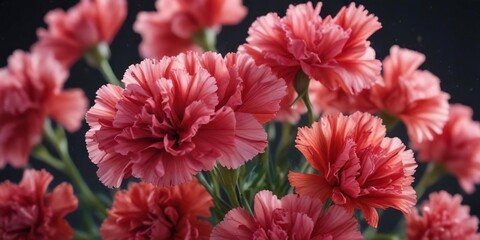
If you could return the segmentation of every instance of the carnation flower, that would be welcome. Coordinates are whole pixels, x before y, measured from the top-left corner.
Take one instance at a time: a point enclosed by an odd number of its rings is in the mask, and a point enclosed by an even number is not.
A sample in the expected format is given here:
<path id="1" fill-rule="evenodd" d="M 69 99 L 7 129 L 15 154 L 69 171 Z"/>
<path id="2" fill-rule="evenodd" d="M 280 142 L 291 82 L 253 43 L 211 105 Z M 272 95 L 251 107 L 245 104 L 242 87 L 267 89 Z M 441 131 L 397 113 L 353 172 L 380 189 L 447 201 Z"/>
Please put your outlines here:
<path id="1" fill-rule="evenodd" d="M 339 206 L 332 206 L 326 212 L 322 211 L 323 204 L 320 200 L 294 194 L 290 194 L 279 200 L 272 192 L 264 190 L 256 194 L 254 201 L 254 211 L 253 216 L 245 210 L 241 208 L 236 208 L 229 211 L 222 222 L 215 226 L 212 232 L 211 239 L 234 239 L 238 240 L 281 239 L 300 239 L 304 240 L 313 239 L 336 239 L 343 240 L 362 239 L 362 236 L 357 227 L 357 223 L 354 217 Z"/>
<path id="2" fill-rule="evenodd" d="M 325 202 L 330 198 L 335 204 L 345 208 L 352 215 L 354 209 L 360 209 L 370 225 L 376 227 L 378 222 L 378 215 L 376 209 L 395 208 L 406 214 L 415 204 L 416 200 L 415 192 L 411 185 L 413 181 L 413 175 L 417 166 L 411 150 L 406 150 L 402 142 L 397 138 L 385 138 L 386 128 L 381 124 L 382 120 L 367 113 L 358 113 L 348 116 L 341 115 L 323 117 L 320 121 L 313 124 L 311 128 L 300 128 L 296 140 L 296 146 L 313 168 L 320 173 L 310 174 L 290 172 L 288 177 L 291 184 L 299 194 L 318 198 Z"/>
<path id="3" fill-rule="evenodd" d="M 449 113 L 449 118 L 443 129 L 442 134 L 435 134 L 432 141 L 414 142 L 411 147 L 418 151 L 418 159 L 423 162 L 433 161 L 435 164 L 439 164 L 444 169 L 457 177 L 463 189 L 468 193 L 473 193 L 475 190 L 475 184 L 480 183 L 480 123 L 472 120 L 473 112 L 471 108 L 460 104 L 455 104 L 450 106 Z"/>
<path id="4" fill-rule="evenodd" d="M 156 3 L 157 12 L 142 12 L 138 14 L 137 20 L 134 25 L 134 30 L 142 36 L 142 42 L 140 45 L 140 53 L 143 57 L 154 58 L 158 59 L 164 56 L 173 56 L 186 51 L 202 51 L 201 47 L 196 45 L 194 38 L 207 28 L 218 33 L 222 25 L 232 25 L 237 24 L 247 15 L 247 10 L 242 4 L 242 0 L 157 0 Z"/>
<path id="5" fill-rule="evenodd" d="M 71 132 L 77 130 L 80 126 L 88 104 L 87 100 L 82 90 L 78 89 L 67 90 L 63 91 L 62 87 L 69 73 L 55 60 L 49 56 L 37 54 L 30 54 L 20 51 L 16 51 L 9 58 L 7 67 L 0 69 L 0 169 L 8 163 L 15 167 L 25 167 L 28 157 L 33 147 L 41 141 L 43 125 L 46 117 L 50 117 Z"/>
<path id="6" fill-rule="evenodd" d="M 427 240 L 431 239 L 446 240 L 475 240 L 480 239 L 480 235 L 477 231 L 479 222 L 478 218 L 469 214 L 470 208 L 467 206 L 461 205 L 462 197 L 458 195 L 453 196 L 444 191 L 431 193 L 429 196 L 429 200 L 424 202 L 419 209 L 422 215 L 419 215 L 415 208 L 412 213 L 406 216 L 406 230 L 408 239 L 412 239 Z"/>
<path id="7" fill-rule="evenodd" d="M 54 188 L 51 192 L 47 193 L 47 187 L 53 179 L 52 175 L 45 171 L 26 170 L 22 179 L 18 185 L 8 181 L 0 184 L 0 238 L 8 240 L 11 239 L 24 239 L 47 240 L 51 239 L 66 240 L 73 238 L 73 230 L 64 217 L 77 208 L 77 200 L 73 192 L 71 184 L 63 183 Z"/>
<path id="8" fill-rule="evenodd" d="M 46 54 L 53 54 L 57 60 L 66 66 L 69 66 L 76 62 L 89 49 L 101 43 L 111 43 L 115 35 L 120 28 L 127 15 L 127 0 L 81 0 L 78 4 L 71 8 L 66 12 L 61 9 L 56 9 L 46 14 L 45 19 L 49 29 L 39 29 L 37 33 L 39 40 L 33 47 L 33 50 Z"/>
<path id="9" fill-rule="evenodd" d="M 386 57 L 383 63 L 383 83 L 375 85 L 370 92 L 370 99 L 378 109 L 390 115 L 400 119 L 405 123 L 410 139 L 417 142 L 425 140 L 432 140 L 434 134 L 440 134 L 448 118 L 448 103 L 449 95 L 441 91 L 439 79 L 434 75 L 428 71 L 417 70 L 424 61 L 426 57 L 422 54 L 408 49 L 402 49 L 397 46 L 393 46 L 390 50 L 390 56 Z"/>
<path id="10" fill-rule="evenodd" d="M 418 70 L 419 65 L 425 60 L 425 56 L 417 52 L 406 49 L 402 49 L 397 46 L 393 46 L 390 51 L 390 56 L 386 57 L 383 63 L 383 78 L 371 89 L 367 89 L 356 95 L 351 95 L 340 90 L 333 91 L 318 83 L 312 84 L 309 89 L 312 103 L 316 110 L 325 113 L 352 113 L 356 111 L 369 112 L 382 112 L 395 118 L 402 120 L 406 126 L 410 137 L 413 141 L 420 142 L 426 139 L 431 141 L 433 136 L 441 133 L 443 127 L 448 117 L 448 103 L 449 95 L 440 90 L 439 79 L 428 71 L 424 71 Z"/>
<path id="11" fill-rule="evenodd" d="M 104 221 L 100 229 L 100 234 L 104 240 L 153 239 L 208 239 L 212 228 L 206 219 L 210 216 L 210 209 L 213 205 L 212 199 L 204 187 L 195 180 L 172 187 L 160 188 L 147 183 L 131 184 L 128 190 L 115 193 L 112 209 L 108 210 L 108 216 Z"/>
<path id="12" fill-rule="evenodd" d="M 247 53 L 253 57 L 257 64 L 265 64 L 271 67 L 274 73 L 286 80 L 288 84 L 293 86 L 294 79 L 298 72 L 302 71 L 312 79 L 319 81 L 330 90 L 341 89 L 349 94 L 356 94 L 365 89 L 371 88 L 380 73 L 381 62 L 375 59 L 375 54 L 367 38 L 382 27 L 377 18 L 366 11 L 362 5 L 356 7 L 354 3 L 342 8 L 338 14 L 334 17 L 329 16 L 323 19 L 319 15 L 322 4 L 318 3 L 314 9 L 312 3 L 308 3 L 295 6 L 291 5 L 287 11 L 286 16 L 281 18 L 275 13 L 271 13 L 257 19 L 249 29 L 248 43 L 240 46 L 239 51 Z M 297 96 L 292 86 L 288 96 Z M 282 111 L 289 111 L 290 103 L 283 106 Z"/>
<path id="13" fill-rule="evenodd" d="M 99 166 L 98 175 L 103 183 L 110 187 L 118 187 L 123 179 L 131 175 L 158 186 L 169 186 L 184 182 L 200 171 L 213 169 L 216 161 L 227 168 L 237 168 L 259 153 L 263 152 L 267 144 L 267 136 L 262 124 L 273 118 L 285 93 L 285 83 L 274 76 L 268 67 L 256 66 L 252 59 L 243 54 L 229 54 L 223 59 L 219 54 L 207 53 L 201 55 L 191 52 L 174 57 L 166 57 L 158 61 L 147 59 L 136 65 L 131 66 L 125 74 L 123 81 L 126 85 L 125 89 L 110 85 L 102 87 L 97 93 L 96 105 L 87 113 L 87 121 L 91 128 L 86 137 L 88 151 L 93 162 Z"/>
<path id="14" fill-rule="evenodd" d="M 325 114 L 352 113 L 359 111 L 360 112 L 368 112 L 372 113 L 378 110 L 373 103 L 369 99 L 370 90 L 365 90 L 356 95 L 351 95 L 341 90 L 335 90 L 333 91 L 327 88 L 317 81 L 310 82 L 309 91 L 309 95 L 315 112 L 319 115 L 320 113 Z"/>

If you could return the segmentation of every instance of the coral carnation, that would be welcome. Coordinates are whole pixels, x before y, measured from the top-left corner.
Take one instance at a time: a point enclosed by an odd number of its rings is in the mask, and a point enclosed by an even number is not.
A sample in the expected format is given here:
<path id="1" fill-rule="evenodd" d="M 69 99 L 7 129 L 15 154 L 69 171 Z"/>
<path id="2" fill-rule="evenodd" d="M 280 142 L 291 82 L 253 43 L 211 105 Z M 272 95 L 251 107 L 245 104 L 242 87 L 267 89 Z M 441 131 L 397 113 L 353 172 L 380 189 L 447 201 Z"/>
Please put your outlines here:
<path id="1" fill-rule="evenodd" d="M 140 12 L 134 26 L 134 30 L 138 33 L 142 35 L 142 42 L 140 46 L 140 52 L 143 57 L 154 58 L 160 58 L 164 56 L 173 56 L 188 50 L 197 51 L 202 51 L 201 47 L 196 45 L 193 38 L 208 28 L 212 31 L 219 32 L 221 25 L 233 25 L 238 23 L 245 17 L 247 10 L 242 4 L 242 0 L 157 0 L 156 3 L 157 12 Z"/>
<path id="2" fill-rule="evenodd" d="M 275 13 L 271 13 L 256 20 L 249 29 L 248 43 L 240 46 L 239 50 L 247 53 L 253 57 L 257 64 L 265 64 L 271 67 L 276 75 L 284 79 L 293 86 L 294 78 L 299 71 L 303 71 L 312 79 L 319 81 L 331 90 L 341 89 L 349 94 L 356 94 L 363 90 L 372 87 L 380 73 L 381 62 L 375 59 L 375 54 L 367 38 L 382 27 L 375 16 L 369 15 L 362 5 L 357 7 L 353 3 L 341 9 L 339 13 L 334 17 L 329 16 L 323 19 L 319 15 L 322 3 L 317 4 L 314 9 L 310 1 L 308 3 L 295 6 L 291 5 L 287 11 L 286 16 L 281 18 Z M 288 111 L 291 103 L 283 105 L 282 111 Z M 296 95 L 292 88 L 288 95 L 293 99 Z"/>
<path id="3" fill-rule="evenodd" d="M 212 198 L 204 188 L 195 180 L 173 187 L 159 188 L 147 183 L 132 184 L 128 190 L 115 193 L 112 209 L 108 210 L 108 216 L 103 223 L 100 229 L 100 234 L 104 240 L 151 239 L 208 239 L 211 231 L 211 226 L 205 219 L 210 217 L 210 207 L 213 207 Z"/>
<path id="4" fill-rule="evenodd" d="M 304 240 L 313 239 L 363 239 L 358 229 L 356 220 L 343 209 L 337 206 L 332 206 L 325 212 L 322 211 L 322 202 L 318 199 L 290 194 L 279 200 L 272 192 L 264 190 L 256 194 L 254 201 L 254 214 L 252 217 L 246 210 L 239 208 L 233 209 L 225 216 L 224 220 L 213 229 L 211 239 L 259 240 L 262 239 L 300 239 Z"/>
<path id="5" fill-rule="evenodd" d="M 337 205 L 344 207 L 350 214 L 356 208 L 361 210 L 369 224 L 376 227 L 378 222 L 378 216 L 376 208 L 394 208 L 406 213 L 415 205 L 416 199 L 415 191 L 411 186 L 416 166 L 411 149 L 405 152 L 405 146 L 398 138 L 385 138 L 386 130 L 381 123 L 381 119 L 366 113 L 356 113 L 350 116 L 332 115 L 324 117 L 318 122 L 314 123 L 311 128 L 300 128 L 296 141 L 296 146 L 303 154 L 312 167 L 320 174 L 289 173 L 289 180 L 291 184 L 299 194 L 319 198 L 324 202 L 329 198 Z"/>
<path id="6" fill-rule="evenodd" d="M 73 231 L 68 222 L 64 220 L 65 216 L 77 208 L 77 200 L 73 193 L 73 187 L 69 184 L 63 183 L 54 188 L 50 193 L 46 193 L 48 186 L 54 177 L 44 170 L 39 171 L 31 170 L 26 170 L 22 179 L 18 185 L 12 183 L 8 181 L 0 184 L 0 239 L 10 240 L 11 239 L 40 240 L 58 239 L 59 240 L 67 240 L 73 238 Z"/>
<path id="7" fill-rule="evenodd" d="M 457 177 L 463 189 L 469 193 L 473 193 L 475 189 L 475 184 L 480 183 L 480 123 L 472 120 L 473 112 L 471 108 L 460 104 L 455 104 L 450 106 L 449 119 L 443 129 L 442 135 L 435 134 L 432 141 L 424 141 L 420 143 L 413 143 L 412 148 L 418 151 L 418 159 L 424 162 L 432 161 L 442 166 L 444 169 Z"/>
<path id="8" fill-rule="evenodd" d="M 7 67 L 0 69 L 0 169 L 8 163 L 15 167 L 24 167 L 33 146 L 40 142 L 45 118 L 49 116 L 70 131 L 76 131 L 80 126 L 88 104 L 87 100 L 82 90 L 78 89 L 62 91 L 62 87 L 69 73 L 57 61 L 50 57 L 37 54 L 29 54 L 21 51 L 17 51 L 9 58 Z"/>
<path id="9" fill-rule="evenodd" d="M 34 45 L 33 50 L 46 54 L 52 53 L 64 66 L 69 66 L 78 60 L 89 48 L 94 47 L 100 43 L 110 43 L 121 26 L 127 14 L 127 0 L 81 0 L 78 4 L 71 8 L 66 12 L 60 9 L 53 10 L 45 15 L 45 21 L 48 26 L 48 30 L 44 29 L 38 29 L 37 34 L 39 39 L 38 43 Z"/>
<path id="10" fill-rule="evenodd" d="M 420 142 L 426 139 L 430 141 L 435 133 L 440 134 L 448 118 L 448 103 L 449 95 L 441 91 L 439 79 L 434 75 L 428 71 L 417 70 L 424 61 L 426 57 L 422 54 L 408 49 L 402 49 L 397 46 L 393 46 L 390 50 L 390 56 L 386 57 L 383 63 L 383 83 L 375 85 L 372 89 L 370 95 L 371 101 L 381 110 L 392 116 L 399 118 L 405 123 L 410 139 L 417 142 Z"/>
<path id="11" fill-rule="evenodd" d="M 224 60 L 219 54 L 209 53 L 199 55 L 193 52 L 174 57 L 166 57 L 159 61 L 148 59 L 130 67 L 124 77 L 125 89 L 110 85 L 102 87 L 97 93 L 96 105 L 87 113 L 87 121 L 91 128 L 86 137 L 88 151 L 92 160 L 99 167 L 98 174 L 102 182 L 108 186 L 119 186 L 123 178 L 132 175 L 159 186 L 175 185 L 191 179 L 193 175 L 203 170 L 212 170 L 217 160 L 220 164 L 229 168 L 236 168 L 265 149 L 268 136 L 261 125 L 273 118 L 285 93 L 285 83 L 274 76 L 268 67 L 258 66 L 247 55 L 229 54 Z"/>
<path id="12" fill-rule="evenodd" d="M 448 193 L 444 191 L 431 193 L 429 196 L 429 200 L 424 202 L 420 208 L 420 209 L 422 215 L 419 215 L 415 208 L 414 212 L 406 216 L 406 230 L 408 239 L 428 240 L 432 239 L 441 240 L 476 240 L 480 239 L 480 235 L 477 231 L 479 221 L 477 217 L 469 215 L 470 207 L 461 205 L 462 197 L 459 195 L 452 196 Z"/>

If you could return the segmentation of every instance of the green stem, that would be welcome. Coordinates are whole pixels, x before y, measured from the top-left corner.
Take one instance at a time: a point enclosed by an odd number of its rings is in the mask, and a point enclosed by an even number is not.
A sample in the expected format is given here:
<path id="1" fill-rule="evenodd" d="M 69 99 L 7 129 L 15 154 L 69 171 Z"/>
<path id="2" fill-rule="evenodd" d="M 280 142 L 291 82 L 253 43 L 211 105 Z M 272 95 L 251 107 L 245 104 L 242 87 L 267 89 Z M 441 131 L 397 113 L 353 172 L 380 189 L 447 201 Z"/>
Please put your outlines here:
<path id="1" fill-rule="evenodd" d="M 398 234 L 403 240 L 406 233 L 405 229 L 406 227 L 406 221 L 404 217 L 402 217 L 397 224 L 394 229 L 394 232 Z"/>
<path id="2" fill-rule="evenodd" d="M 239 191 L 240 195 L 240 199 L 243 207 L 247 209 L 249 212 L 249 213 L 253 214 L 252 208 L 251 208 L 249 200 L 248 200 L 246 195 L 244 191 L 243 193 L 241 190 L 241 188 L 237 188 Z"/>
<path id="3" fill-rule="evenodd" d="M 384 126 L 385 125 L 387 132 L 391 132 L 398 124 L 399 123 L 399 119 L 385 112 L 380 112 L 379 115 L 380 119 L 381 117 L 383 121 Z"/>
<path id="4" fill-rule="evenodd" d="M 302 96 L 302 99 L 307 109 L 308 118 L 309 126 L 312 126 L 315 120 L 314 115 L 313 108 L 311 102 L 309 98 L 308 92 Z"/>
<path id="5" fill-rule="evenodd" d="M 423 195 L 428 187 L 432 186 L 434 184 L 445 174 L 445 170 L 439 165 L 434 163 L 435 162 L 431 162 L 427 167 L 426 171 L 425 172 L 416 186 L 415 189 L 417 196 L 418 201 Z"/>
<path id="6" fill-rule="evenodd" d="M 213 188 L 208 182 L 203 175 L 203 173 L 198 173 L 196 176 L 197 180 L 205 187 L 207 191 L 211 194 L 213 193 Z"/>
<path id="7" fill-rule="evenodd" d="M 299 171 L 302 173 L 308 173 L 310 171 L 309 167 L 310 169 L 310 165 L 308 161 L 303 157 L 300 159 L 303 160 L 300 166 Z"/>
<path id="8" fill-rule="evenodd" d="M 281 136 L 280 141 L 277 147 L 277 150 L 275 154 L 275 161 L 276 169 L 279 171 L 274 175 L 275 179 L 275 187 L 277 187 L 274 192 L 277 196 L 281 196 L 285 195 L 289 188 L 289 184 L 287 178 L 288 174 L 289 166 L 288 152 L 291 145 L 292 138 L 291 133 L 292 125 L 287 122 L 282 122 Z"/>
<path id="9" fill-rule="evenodd" d="M 81 194 L 85 199 L 85 202 L 96 210 L 100 214 L 102 218 L 107 216 L 106 212 L 106 208 L 103 204 L 94 194 L 85 182 L 77 168 L 74 164 L 69 154 L 64 152 L 62 155 L 63 162 L 65 163 L 65 173 L 69 176 L 73 183 L 79 190 Z"/>
<path id="10" fill-rule="evenodd" d="M 35 148 L 32 152 L 32 156 L 38 160 L 41 161 L 57 170 L 61 171 L 65 168 L 65 164 L 62 161 L 55 157 L 50 154 L 50 153 L 44 145 L 39 145 L 35 147 Z"/>
<path id="11" fill-rule="evenodd" d="M 265 174 L 267 179 L 269 189 L 270 187 L 270 190 L 275 182 L 274 179 L 274 171 L 273 166 L 270 161 L 269 154 L 269 147 L 267 146 L 264 153 L 262 153 L 259 155 L 260 159 L 260 163 L 262 164 L 263 168 L 262 174 Z"/>
<path id="12" fill-rule="evenodd" d="M 370 239 L 374 238 L 377 234 L 378 229 L 371 226 L 369 224 L 366 229 L 363 233 L 364 239 Z"/>
<path id="13" fill-rule="evenodd" d="M 91 239 L 98 235 L 98 231 L 96 226 L 92 215 L 88 210 L 89 209 L 82 206 L 80 206 L 83 223 L 83 226 L 87 229 L 89 236 L 90 234 L 89 239 Z"/>
<path id="14" fill-rule="evenodd" d="M 282 125 L 281 136 L 279 144 L 278 143 L 276 154 L 275 153 L 276 162 L 280 169 L 283 170 L 285 169 L 288 170 L 288 160 L 287 156 L 288 152 L 291 142 L 291 130 L 292 126 L 291 124 L 287 122 L 283 122 Z"/>
<path id="15" fill-rule="evenodd" d="M 373 240 L 400 240 L 400 238 L 399 237 L 394 235 L 388 234 L 378 233 L 380 234 L 377 234 L 371 238 L 366 238 L 364 239 Z"/>
<path id="16" fill-rule="evenodd" d="M 239 169 L 229 169 L 220 165 L 219 165 L 214 169 L 213 173 L 214 173 L 213 177 L 216 177 L 219 181 L 219 182 L 225 191 L 232 207 L 239 207 L 241 206 L 237 196 L 236 188 L 238 184 L 238 181 Z"/>
<path id="17" fill-rule="evenodd" d="M 122 86 L 122 84 L 115 75 L 107 59 L 102 59 L 99 64 L 98 69 L 102 74 L 105 79 L 110 83 L 114 85 L 121 86 Z"/>
<path id="18" fill-rule="evenodd" d="M 88 64 L 93 67 L 99 70 L 107 82 L 118 86 L 122 86 L 122 83 L 118 79 L 114 73 L 108 61 L 110 55 L 110 51 L 107 43 L 100 43 L 95 46 L 91 48 L 86 52 L 85 57 Z"/>
<path id="19" fill-rule="evenodd" d="M 324 203 L 322 207 L 322 212 L 325 213 L 328 209 L 328 207 L 329 209 L 331 205 L 332 207 L 333 202 L 331 198 L 328 198 Z"/>
<path id="20" fill-rule="evenodd" d="M 213 194 L 217 196 L 219 196 L 219 198 L 221 198 L 220 185 L 218 180 L 215 176 L 210 173 L 212 172 L 208 172 L 208 174 L 210 181 L 212 184 Z"/>
<path id="21" fill-rule="evenodd" d="M 243 187 L 244 190 L 253 188 L 257 188 L 263 186 L 262 183 L 264 183 L 266 176 L 266 174 L 257 174 L 255 178 L 250 183 L 246 183 Z M 263 170 L 262 173 L 264 173 Z M 261 161 L 260 158 L 259 160 Z"/>
<path id="22" fill-rule="evenodd" d="M 239 200 L 238 202 L 237 194 L 235 188 L 235 186 L 229 185 L 225 186 L 224 187 L 224 188 L 230 203 L 231 203 L 232 208 L 240 207 L 241 206 Z"/>
<path id="23" fill-rule="evenodd" d="M 216 45 L 216 32 L 214 29 L 210 28 L 206 28 L 202 30 L 201 30 L 194 35 L 193 40 L 196 44 L 200 46 L 204 51 L 208 51 L 217 52 L 215 45 Z"/>
<path id="24" fill-rule="evenodd" d="M 297 99 L 294 102 L 299 98 L 301 98 L 307 109 L 307 110 L 309 125 L 310 126 L 313 124 L 315 119 L 313 109 L 311 102 L 309 98 L 309 91 L 308 93 L 309 87 L 310 77 L 301 70 L 299 70 L 296 74 L 294 81 L 294 88 L 298 95 Z"/>
<path id="25" fill-rule="evenodd" d="M 247 178 L 250 182 L 252 177 L 248 176 L 254 172 L 255 171 L 248 171 L 247 173 L 247 165 L 245 164 L 238 169 L 238 175 L 237 184 L 236 188 L 238 192 L 241 206 L 245 209 L 247 209 L 251 214 L 252 212 L 252 208 L 251 210 L 250 202 L 248 196 L 248 191 L 249 189 L 245 187 L 249 184 L 246 183 Z"/>
<path id="26" fill-rule="evenodd" d="M 87 240 L 91 239 L 90 233 L 89 235 L 88 233 L 75 229 L 73 238 L 71 239 L 74 240 Z"/>
<path id="27" fill-rule="evenodd" d="M 203 173 L 202 172 L 195 175 L 198 180 L 205 188 L 211 196 L 214 202 L 215 207 L 211 209 L 214 216 L 218 221 L 214 222 L 215 223 L 221 221 L 225 213 L 229 211 L 232 207 L 221 198 L 220 195 L 215 194 L 215 192 L 213 188 L 210 184 L 206 179 Z"/>
<path id="28" fill-rule="evenodd" d="M 44 136 L 48 142 L 57 152 L 63 165 L 58 164 L 50 165 L 55 168 L 61 171 L 70 178 L 73 184 L 79 191 L 88 206 L 93 207 L 102 217 L 106 217 L 106 208 L 94 194 L 90 189 L 82 177 L 80 173 L 73 162 L 68 152 L 68 143 L 63 128 L 59 127 L 55 132 L 51 126 L 50 121 L 46 121 L 44 129 Z M 52 163 L 51 159 L 49 160 L 42 159 L 46 164 Z"/>

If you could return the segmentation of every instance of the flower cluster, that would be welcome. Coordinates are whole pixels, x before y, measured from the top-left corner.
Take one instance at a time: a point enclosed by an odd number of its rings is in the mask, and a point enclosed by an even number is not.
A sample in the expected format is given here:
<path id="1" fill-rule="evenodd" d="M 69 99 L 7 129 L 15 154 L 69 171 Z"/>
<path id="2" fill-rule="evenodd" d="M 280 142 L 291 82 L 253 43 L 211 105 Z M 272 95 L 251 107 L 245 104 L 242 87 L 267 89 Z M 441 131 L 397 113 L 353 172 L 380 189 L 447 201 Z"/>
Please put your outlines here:
<path id="1" fill-rule="evenodd" d="M 394 45 L 383 61 L 377 59 L 369 38 L 382 27 L 378 17 L 355 3 L 342 7 L 337 14 L 320 17 L 322 3 L 290 5 L 283 17 L 273 12 L 257 18 L 250 27 L 246 41 L 236 52 L 223 55 L 215 52 L 216 37 L 223 25 L 236 25 L 246 17 L 247 9 L 240 0 L 156 0 L 156 12 L 139 12 L 132 29 L 142 37 L 138 53 L 146 59 L 129 66 L 120 82 L 109 64 L 109 47 L 127 17 L 127 0 L 82 0 L 68 10 L 55 9 L 44 16 L 47 27 L 37 30 L 38 40 L 28 53 L 17 49 L 8 60 L 8 65 L 0 69 L 0 168 L 10 165 L 16 168 L 37 167 L 28 163 L 29 156 L 67 176 L 73 184 L 62 183 L 48 192 L 53 176 L 44 170 L 26 169 L 19 185 L 6 181 L 0 184 L 0 239 L 88 239 L 237 239 L 241 240 L 294 239 L 393 239 L 397 233 L 375 235 L 381 218 L 380 210 L 392 208 L 401 212 L 406 220 L 405 231 L 408 239 L 480 239 L 477 217 L 470 215 L 468 206 L 461 206 L 462 197 L 442 191 L 431 193 L 423 205 L 416 205 L 428 188 L 447 173 L 452 174 L 466 193 L 472 194 L 480 180 L 480 124 L 473 119 L 473 110 L 468 106 L 449 103 L 450 96 L 440 88 L 440 78 L 428 71 L 419 69 L 427 57 L 421 53 Z M 64 128 L 70 133 L 79 130 L 84 116 L 88 125 L 85 140 L 88 156 L 97 169 L 98 180 L 109 188 L 119 188 L 115 194 L 94 193 L 84 179 L 87 175 L 77 169 L 76 165 L 91 162 L 72 160 Z M 63 89 L 70 68 L 82 57 L 109 81 L 97 91 L 94 105 L 87 111 L 88 102 L 82 89 Z M 390 130 L 400 121 L 405 125 L 412 151 L 398 138 L 390 136 Z M 73 229 L 64 217 L 77 208 L 81 205 L 83 229 Z M 428 162 L 427 169 L 416 185 L 414 177 L 417 166 Z M 295 145 L 299 154 L 289 154 Z M 300 119 L 305 112 L 309 119 Z"/>

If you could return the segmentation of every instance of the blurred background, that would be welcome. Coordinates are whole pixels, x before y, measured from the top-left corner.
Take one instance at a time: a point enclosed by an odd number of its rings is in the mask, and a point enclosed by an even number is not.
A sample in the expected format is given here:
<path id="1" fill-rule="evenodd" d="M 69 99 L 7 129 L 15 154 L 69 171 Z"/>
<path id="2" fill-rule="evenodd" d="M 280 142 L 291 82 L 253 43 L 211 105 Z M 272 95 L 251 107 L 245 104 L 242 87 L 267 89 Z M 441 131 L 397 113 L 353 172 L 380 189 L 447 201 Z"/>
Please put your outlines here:
<path id="1" fill-rule="evenodd" d="M 388 53 L 391 46 L 397 45 L 424 53 L 427 61 L 420 67 L 432 72 L 440 78 L 442 89 L 450 94 L 452 103 L 461 103 L 474 108 L 476 121 L 480 120 L 480 0 L 445 1 L 425 0 L 372 0 L 355 2 L 365 6 L 367 10 L 377 16 L 383 27 L 370 38 L 378 59 L 383 59 Z M 68 9 L 78 1 L 64 0 L 0 0 L 0 67 L 5 66 L 9 55 L 16 49 L 28 50 L 36 40 L 36 29 L 46 26 L 42 18 L 49 11 L 56 8 Z M 126 21 L 111 45 L 112 56 L 110 62 L 117 76 L 121 77 L 130 64 L 139 63 L 138 45 L 142 38 L 131 29 L 139 11 L 154 11 L 154 0 L 128 0 L 129 11 Z M 283 16 L 289 4 L 301 3 L 305 1 L 269 0 L 243 0 L 249 11 L 246 18 L 237 26 L 225 26 L 217 39 L 217 48 L 222 54 L 235 51 L 239 45 L 245 42 L 249 26 L 258 17 L 274 11 Z M 84 135 L 87 130 L 86 122 L 77 133 L 69 135 L 70 153 L 88 183 L 94 191 L 103 192 L 109 191 L 98 181 L 95 165 L 90 162 L 85 148 Z M 98 71 L 88 66 L 83 59 L 72 66 L 66 88 L 79 87 L 84 90 L 92 106 L 96 90 L 106 82 Z M 480 189 L 471 195 L 466 195 L 453 177 L 446 177 L 427 192 L 444 189 L 451 193 L 461 193 L 464 198 L 463 203 L 471 206 L 471 214 L 480 216 Z M 347 5 L 352 1 L 326 0 L 323 4 L 321 16 L 335 15 L 342 6 Z M 0 171 L 0 182 L 8 179 L 16 182 L 20 180 L 23 170 L 7 167 Z M 31 168 L 47 168 L 55 177 L 54 185 L 66 180 L 64 176 L 36 161 L 30 161 Z M 386 220 L 380 220 L 380 229 L 389 230 L 395 224 L 395 220 L 399 215 L 395 213 L 389 213 Z M 406 141 L 405 129 L 399 125 L 391 135 L 400 137 Z M 423 172 L 425 165 L 419 165 L 416 176 Z"/>

